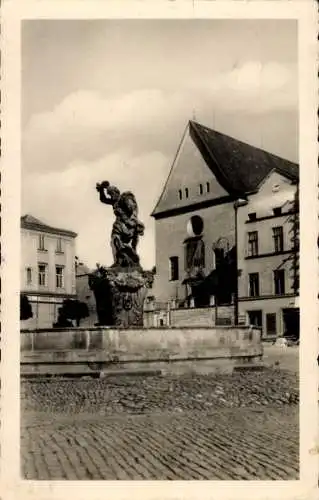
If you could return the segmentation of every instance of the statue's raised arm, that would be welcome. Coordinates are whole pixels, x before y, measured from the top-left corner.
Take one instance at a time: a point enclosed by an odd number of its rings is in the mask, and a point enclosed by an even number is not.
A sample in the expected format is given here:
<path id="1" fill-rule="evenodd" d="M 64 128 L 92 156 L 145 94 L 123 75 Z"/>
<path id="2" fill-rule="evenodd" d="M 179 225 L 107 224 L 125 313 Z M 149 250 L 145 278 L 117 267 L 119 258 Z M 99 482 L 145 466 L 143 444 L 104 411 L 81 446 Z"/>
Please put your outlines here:
<path id="1" fill-rule="evenodd" d="M 96 190 L 98 191 L 99 195 L 100 201 L 105 204 L 114 206 L 120 198 L 120 193 L 119 189 L 114 186 L 110 185 L 109 181 L 104 181 L 96 184 Z"/>

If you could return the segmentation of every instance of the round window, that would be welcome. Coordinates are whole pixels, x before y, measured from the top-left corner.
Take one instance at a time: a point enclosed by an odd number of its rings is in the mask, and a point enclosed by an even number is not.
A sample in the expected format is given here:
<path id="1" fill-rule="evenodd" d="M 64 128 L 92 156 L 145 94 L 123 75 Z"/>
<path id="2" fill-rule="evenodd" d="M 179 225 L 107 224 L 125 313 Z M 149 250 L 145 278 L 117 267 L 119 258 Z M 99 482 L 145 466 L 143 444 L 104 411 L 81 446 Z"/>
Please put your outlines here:
<path id="1" fill-rule="evenodd" d="M 204 225 L 203 219 L 199 216 L 195 215 L 197 216 L 192 216 L 187 225 L 187 230 L 189 235 L 192 236 L 197 236 L 201 235 L 203 231 Z"/>

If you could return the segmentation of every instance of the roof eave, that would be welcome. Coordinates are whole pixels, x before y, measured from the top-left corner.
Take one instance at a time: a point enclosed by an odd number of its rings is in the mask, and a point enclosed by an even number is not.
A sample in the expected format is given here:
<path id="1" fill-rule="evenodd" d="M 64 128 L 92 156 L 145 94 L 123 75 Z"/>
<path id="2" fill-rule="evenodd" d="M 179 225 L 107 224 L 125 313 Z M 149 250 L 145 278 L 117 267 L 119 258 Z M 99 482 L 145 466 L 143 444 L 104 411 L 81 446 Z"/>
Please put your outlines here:
<path id="1" fill-rule="evenodd" d="M 58 228 L 55 228 L 47 226 L 34 224 L 26 222 L 21 222 L 20 227 L 24 229 L 29 229 L 40 232 L 45 232 L 57 235 L 66 236 L 73 237 L 71 238 L 75 238 L 79 235 L 78 234 L 72 231 L 67 230 Z"/>

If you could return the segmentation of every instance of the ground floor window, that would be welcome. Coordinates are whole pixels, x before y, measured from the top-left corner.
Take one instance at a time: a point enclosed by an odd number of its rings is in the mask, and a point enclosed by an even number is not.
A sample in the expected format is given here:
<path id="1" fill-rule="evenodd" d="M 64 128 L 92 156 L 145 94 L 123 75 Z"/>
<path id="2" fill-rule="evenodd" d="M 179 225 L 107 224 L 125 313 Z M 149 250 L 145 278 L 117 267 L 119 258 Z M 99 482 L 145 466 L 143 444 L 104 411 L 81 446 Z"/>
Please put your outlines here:
<path id="1" fill-rule="evenodd" d="M 274 335 L 274 337 L 277 333 L 277 320 L 276 313 L 267 313 L 266 316 L 266 332 L 268 336 Z"/>
<path id="2" fill-rule="evenodd" d="M 252 310 L 254 311 L 249 311 L 247 312 L 250 325 L 262 328 L 262 310 Z"/>

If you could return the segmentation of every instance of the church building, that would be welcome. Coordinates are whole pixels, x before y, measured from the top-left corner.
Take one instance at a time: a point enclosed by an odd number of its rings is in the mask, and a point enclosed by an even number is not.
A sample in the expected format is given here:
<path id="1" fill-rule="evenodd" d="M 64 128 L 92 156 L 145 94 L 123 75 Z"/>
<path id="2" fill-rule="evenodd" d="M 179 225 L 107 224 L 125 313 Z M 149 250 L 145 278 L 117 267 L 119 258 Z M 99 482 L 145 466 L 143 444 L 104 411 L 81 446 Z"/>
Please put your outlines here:
<path id="1" fill-rule="evenodd" d="M 249 213 L 257 211 L 250 208 L 251 201 L 258 205 L 258 192 L 269 201 L 266 215 L 258 209 L 257 219 L 274 215 L 272 211 L 272 184 L 283 184 L 289 187 L 286 201 L 286 191 L 280 192 L 282 205 L 292 199 L 298 183 L 298 165 L 211 129 L 193 121 L 189 121 L 184 133 L 162 192 L 152 214 L 155 220 L 156 256 L 156 278 L 154 284 L 154 296 L 159 303 L 170 303 L 172 308 L 187 307 L 205 307 L 215 304 L 219 306 L 230 305 L 237 301 L 240 315 L 244 314 L 249 320 L 241 294 L 248 303 L 249 293 L 246 274 L 251 274 L 249 266 L 254 259 L 246 260 L 248 229 L 246 222 Z M 269 290 L 269 286 L 264 286 L 268 297 L 276 298 L 276 293 Z M 254 298 L 255 302 L 263 292 L 262 284 Z M 257 229 L 262 233 L 265 224 L 260 221 Z M 263 255 L 262 265 L 267 268 L 267 255 Z M 286 246 L 281 252 L 294 251 Z M 266 278 L 273 280 L 273 270 L 271 270 L 271 278 Z M 288 217 L 285 212 L 279 216 Z M 270 241 L 273 236 L 270 229 Z M 265 250 L 265 254 L 273 253 Z"/>

